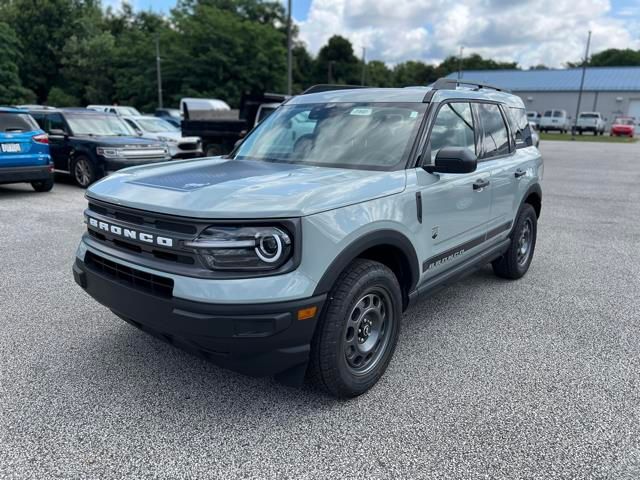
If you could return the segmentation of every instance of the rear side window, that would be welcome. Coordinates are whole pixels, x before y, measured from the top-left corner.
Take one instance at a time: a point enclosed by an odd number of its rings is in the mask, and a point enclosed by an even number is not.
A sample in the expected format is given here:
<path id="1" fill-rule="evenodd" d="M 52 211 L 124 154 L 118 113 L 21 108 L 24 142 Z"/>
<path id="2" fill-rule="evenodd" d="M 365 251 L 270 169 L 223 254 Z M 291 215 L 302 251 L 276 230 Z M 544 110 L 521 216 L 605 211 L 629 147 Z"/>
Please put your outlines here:
<path id="1" fill-rule="evenodd" d="M 441 108 L 438 113 L 431 131 L 430 141 L 431 153 L 431 159 L 434 160 L 437 153 L 441 148 L 448 147 L 460 147 L 467 148 L 475 153 L 475 131 L 470 103 L 448 103 Z"/>
<path id="2" fill-rule="evenodd" d="M 551 117 L 552 115 L 552 111 L 545 111 L 543 116 L 546 117 Z"/>
<path id="3" fill-rule="evenodd" d="M 510 151 L 510 143 L 505 121 L 497 104 L 491 104 L 480 103 L 476 104 L 483 128 L 482 143 L 482 154 L 481 158 L 485 159 L 508 154 Z"/>
<path id="4" fill-rule="evenodd" d="M 511 107 L 509 109 L 512 133 L 514 137 L 515 143 L 517 148 L 531 146 L 533 143 L 531 137 L 531 131 L 528 119 L 524 109 Z"/>
<path id="5" fill-rule="evenodd" d="M 56 113 L 56 114 L 47 115 L 46 125 L 46 129 L 49 133 L 53 129 L 61 130 L 66 132 L 67 130 L 64 120 L 61 114 Z"/>
<path id="6" fill-rule="evenodd" d="M 33 131 L 39 129 L 38 125 L 30 115 L 26 113 L 18 113 L 0 112 L 0 132 L 16 133 Z"/>

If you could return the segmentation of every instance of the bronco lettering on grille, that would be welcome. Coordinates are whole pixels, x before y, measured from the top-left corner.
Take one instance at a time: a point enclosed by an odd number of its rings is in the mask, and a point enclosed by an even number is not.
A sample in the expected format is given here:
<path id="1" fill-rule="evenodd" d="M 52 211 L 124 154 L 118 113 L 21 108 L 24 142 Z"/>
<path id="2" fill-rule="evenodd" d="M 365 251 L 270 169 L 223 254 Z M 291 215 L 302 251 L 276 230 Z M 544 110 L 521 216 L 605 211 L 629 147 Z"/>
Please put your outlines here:
<path id="1" fill-rule="evenodd" d="M 114 235 L 120 236 L 124 238 L 135 240 L 146 243 L 167 247 L 173 247 L 174 243 L 173 238 L 158 236 L 143 232 L 139 232 L 135 230 L 115 225 L 89 217 L 88 218 L 88 224 L 96 229 L 105 231 Z"/>

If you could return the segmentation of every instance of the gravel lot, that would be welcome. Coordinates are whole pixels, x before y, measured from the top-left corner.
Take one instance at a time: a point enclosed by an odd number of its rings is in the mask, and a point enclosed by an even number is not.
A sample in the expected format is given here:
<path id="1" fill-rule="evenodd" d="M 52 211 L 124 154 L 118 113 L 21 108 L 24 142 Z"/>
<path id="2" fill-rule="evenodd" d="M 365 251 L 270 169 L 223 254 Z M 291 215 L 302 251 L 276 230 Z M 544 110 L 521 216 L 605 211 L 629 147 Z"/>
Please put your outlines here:
<path id="1" fill-rule="evenodd" d="M 27 186 L 0 186 L 0 477 L 5 478 L 424 478 L 585 478 L 640 479 L 640 279 L 640 145 L 546 142 L 541 146 L 546 159 L 543 207 L 536 253 L 529 275 L 517 283 L 500 280 L 487 268 L 413 307 L 405 316 L 399 346 L 386 376 L 370 393 L 348 402 L 336 402 L 307 388 L 300 390 L 281 386 L 269 379 L 255 379 L 228 372 L 146 335 L 121 321 L 75 286 L 70 269 L 82 226 L 83 191 L 63 181 L 49 194 L 36 194 Z"/>

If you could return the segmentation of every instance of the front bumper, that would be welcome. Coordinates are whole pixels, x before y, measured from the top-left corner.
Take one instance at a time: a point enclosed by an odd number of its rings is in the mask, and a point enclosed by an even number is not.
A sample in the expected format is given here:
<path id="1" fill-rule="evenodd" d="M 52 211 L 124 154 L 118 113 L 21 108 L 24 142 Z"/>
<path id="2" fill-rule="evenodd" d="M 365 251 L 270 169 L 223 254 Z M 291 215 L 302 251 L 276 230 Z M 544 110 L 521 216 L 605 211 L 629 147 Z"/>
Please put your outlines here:
<path id="1" fill-rule="evenodd" d="M 297 384 L 302 382 L 309 357 L 311 340 L 326 297 L 322 295 L 306 299 L 274 303 L 252 304 L 214 304 L 192 301 L 174 297 L 170 295 L 162 296 L 144 290 L 114 275 L 95 267 L 93 263 L 76 258 L 73 270 L 75 281 L 92 297 L 129 323 L 170 343 L 200 355 L 226 368 L 253 376 L 275 376 L 284 383 Z M 297 320 L 298 310 L 313 306 L 318 308 L 314 317 L 306 320 Z"/>
<path id="2" fill-rule="evenodd" d="M 53 178 L 53 164 L 47 164 L 49 165 L 17 167 L 0 167 L 0 184 L 26 182 L 45 181 Z"/>
<path id="3" fill-rule="evenodd" d="M 116 171 L 124 168 L 141 165 L 164 162 L 171 160 L 170 155 L 165 157 L 148 158 L 138 159 L 116 158 L 104 158 L 106 172 L 107 171 Z"/>

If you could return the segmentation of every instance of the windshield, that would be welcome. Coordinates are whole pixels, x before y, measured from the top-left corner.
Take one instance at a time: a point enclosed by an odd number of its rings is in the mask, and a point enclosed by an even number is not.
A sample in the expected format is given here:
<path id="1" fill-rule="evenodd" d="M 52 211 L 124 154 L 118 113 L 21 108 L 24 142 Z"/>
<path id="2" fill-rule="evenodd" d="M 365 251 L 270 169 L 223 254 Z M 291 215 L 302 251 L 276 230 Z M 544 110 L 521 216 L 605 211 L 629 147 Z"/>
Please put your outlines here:
<path id="1" fill-rule="evenodd" d="M 612 123 L 620 125 L 632 125 L 634 124 L 632 119 L 628 118 L 618 118 Z"/>
<path id="2" fill-rule="evenodd" d="M 599 118 L 599 115 L 595 113 L 581 113 L 579 117 L 579 118 L 583 118 L 594 119 Z"/>
<path id="3" fill-rule="evenodd" d="M 140 115 L 140 112 L 136 109 L 132 107 L 128 107 L 121 106 L 117 107 L 118 113 L 122 115 L 136 116 Z"/>
<path id="4" fill-rule="evenodd" d="M 409 103 L 327 103 L 284 106 L 272 113 L 249 135 L 236 152 L 235 158 L 342 168 L 381 170 L 391 170 L 405 163 L 425 111 L 427 104 Z"/>
<path id="5" fill-rule="evenodd" d="M 148 119 L 137 119 L 137 122 L 143 131 L 152 133 L 169 132 L 175 132 L 180 130 L 168 122 L 159 118 L 150 118 Z"/>
<path id="6" fill-rule="evenodd" d="M 543 116 L 546 117 L 551 117 L 552 115 L 552 111 L 545 111 Z"/>
<path id="7" fill-rule="evenodd" d="M 134 134 L 129 127 L 118 117 L 114 115 L 86 114 L 77 115 L 71 114 L 66 114 L 65 117 L 71 129 L 75 135 L 117 136 L 130 136 Z"/>
<path id="8" fill-rule="evenodd" d="M 0 112 L 0 132 L 15 132 L 15 133 L 39 130 L 39 127 L 31 116 L 25 113 Z"/>

